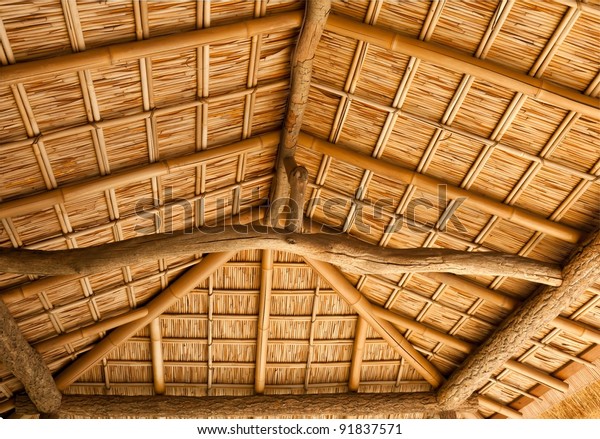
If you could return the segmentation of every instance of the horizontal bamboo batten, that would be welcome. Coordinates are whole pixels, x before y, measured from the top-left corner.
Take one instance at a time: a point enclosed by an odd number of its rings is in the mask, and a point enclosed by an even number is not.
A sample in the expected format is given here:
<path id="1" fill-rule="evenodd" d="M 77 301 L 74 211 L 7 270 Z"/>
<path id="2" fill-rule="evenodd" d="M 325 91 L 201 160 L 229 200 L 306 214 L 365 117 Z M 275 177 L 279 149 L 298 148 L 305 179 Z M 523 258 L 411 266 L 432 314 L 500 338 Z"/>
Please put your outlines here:
<path id="1" fill-rule="evenodd" d="M 0 80 L 6 83 L 24 82 L 44 76 L 54 75 L 64 72 L 72 72 L 85 69 L 92 69 L 114 65 L 127 60 L 149 57 L 171 51 L 181 51 L 207 45 L 239 39 L 248 38 L 264 33 L 277 32 L 293 29 L 301 25 L 303 15 L 301 11 L 292 11 L 255 19 L 197 30 L 126 43 L 122 43 L 42 60 L 38 60 L 14 64 L 8 66 L 0 67 Z"/>
<path id="2" fill-rule="evenodd" d="M 557 170 L 600 185 L 600 177 L 592 173 L 583 172 L 548 158 L 535 155 L 509 145 L 500 141 L 491 139 L 454 126 L 442 123 L 392 106 L 384 105 L 366 97 L 346 92 L 325 84 L 321 84 L 312 82 L 310 86 L 316 89 L 342 97 L 352 101 L 360 102 L 378 109 L 394 114 L 430 127 L 441 129 L 450 133 L 456 134 L 483 144 L 506 152 L 517 157 L 522 158 L 549 168 Z"/>
<path id="3" fill-rule="evenodd" d="M 564 109 L 575 111 L 594 118 L 600 118 L 599 100 L 581 93 L 576 90 L 554 84 L 546 80 L 532 77 L 528 75 L 486 60 L 474 57 L 467 53 L 458 51 L 452 48 L 426 42 L 405 36 L 394 31 L 359 22 L 355 20 L 337 15 L 332 15 L 327 22 L 326 29 L 339 35 L 360 40 L 382 48 L 414 57 L 451 70 L 470 75 L 523 94 L 546 103 L 554 105 Z"/>
<path id="4" fill-rule="evenodd" d="M 172 159 L 165 160 L 127 171 L 120 172 L 85 182 L 69 185 L 38 194 L 5 202 L 0 205 L 0 218 L 8 218 L 35 212 L 49 208 L 57 204 L 74 201 L 92 193 L 102 191 L 130 183 L 167 175 L 175 171 L 197 166 L 208 161 L 234 156 L 254 150 L 272 148 L 278 144 L 280 132 L 271 132 L 228 145 Z"/>
<path id="5" fill-rule="evenodd" d="M 522 413 L 509 407 L 502 404 L 486 396 L 480 395 L 478 398 L 479 405 L 483 408 L 500 414 L 508 418 L 517 419 L 522 419 L 523 417 Z"/>
<path id="6" fill-rule="evenodd" d="M 244 98 L 250 95 L 261 93 L 266 93 L 289 86 L 289 80 L 281 80 L 277 81 L 265 82 L 255 87 L 250 87 L 243 90 L 233 91 L 200 98 L 190 101 L 155 108 L 148 111 L 138 111 L 129 113 L 118 117 L 102 119 L 102 120 L 70 127 L 51 130 L 41 133 L 37 136 L 3 143 L 0 143 L 0 150 L 19 147 L 31 146 L 37 142 L 61 139 L 65 137 L 88 132 L 98 129 L 104 129 L 121 126 L 135 122 L 154 119 L 158 117 L 202 106 L 226 102 Z"/>
<path id="7" fill-rule="evenodd" d="M 582 237 L 581 231 L 565 225 L 549 220 L 538 215 L 493 199 L 488 197 L 447 183 L 440 179 L 422 174 L 382 159 L 377 159 L 361 153 L 353 151 L 340 145 L 331 143 L 302 132 L 299 138 L 300 144 L 309 149 L 335 158 L 361 168 L 367 169 L 377 174 L 393 179 L 401 179 L 404 183 L 413 185 L 435 193 L 440 185 L 444 185 L 447 189 L 447 193 L 450 198 L 464 198 L 464 204 L 531 229 L 543 232 L 571 243 L 577 243 Z"/>
<path id="8" fill-rule="evenodd" d="M 423 413 L 437 413 L 445 408 L 436 402 L 435 394 L 429 392 L 416 393 L 348 393 L 326 394 L 284 395 L 264 395 L 233 397 L 229 396 L 193 398 L 189 397 L 158 396 L 154 397 L 138 396 L 134 397 L 120 396 L 83 396 L 65 395 L 60 411 L 56 414 L 60 418 L 85 417 L 83 418 L 179 418 L 196 419 L 237 417 L 248 418 L 269 416 L 274 417 L 292 416 L 302 418 L 317 414 L 336 418 L 366 416 L 380 416 L 385 413 L 397 415 Z M 36 414 L 35 409 L 25 397 L 18 397 L 15 402 L 17 414 Z M 459 412 L 474 413 L 478 408 L 478 398 L 473 396 L 455 410 Z"/>

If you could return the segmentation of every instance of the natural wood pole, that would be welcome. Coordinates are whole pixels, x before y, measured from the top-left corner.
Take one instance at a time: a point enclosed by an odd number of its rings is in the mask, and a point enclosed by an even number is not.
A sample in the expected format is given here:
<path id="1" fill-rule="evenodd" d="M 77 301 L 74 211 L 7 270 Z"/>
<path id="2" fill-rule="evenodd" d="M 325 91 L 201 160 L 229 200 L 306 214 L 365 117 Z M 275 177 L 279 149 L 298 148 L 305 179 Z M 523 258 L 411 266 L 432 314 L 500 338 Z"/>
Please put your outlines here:
<path id="1" fill-rule="evenodd" d="M 195 153 L 189 155 L 157 162 L 144 166 L 120 172 L 88 181 L 73 184 L 34 195 L 6 202 L 0 204 L 0 218 L 5 218 L 23 215 L 49 208 L 57 204 L 74 201 L 95 192 L 101 192 L 105 190 L 131 183 L 162 176 L 191 167 L 196 167 L 202 163 L 211 160 L 237 155 L 254 150 L 271 148 L 278 144 L 280 133 L 276 132 L 271 132 L 228 145 Z"/>
<path id="2" fill-rule="evenodd" d="M 41 355 L 30 345 L 4 302 L 0 301 L 0 361 L 6 369 L 16 377 L 23 385 L 27 393 L 40 413 L 55 413 L 60 406 L 62 396 L 56 384 L 49 369 Z"/>
<path id="3" fill-rule="evenodd" d="M 35 344 L 34 347 L 39 353 L 47 352 L 53 349 L 62 347 L 67 344 L 93 336 L 144 317 L 148 315 L 148 310 L 145 306 L 114 317 L 105 319 L 99 322 L 73 330 L 44 341 Z"/>
<path id="4" fill-rule="evenodd" d="M 290 231 L 300 233 L 302 232 L 303 218 L 303 211 L 305 192 L 308 180 L 308 172 L 305 167 L 297 165 L 293 156 L 284 158 L 286 172 L 290 188 L 290 192 L 288 202 L 288 215 L 285 228 Z"/>
<path id="5" fill-rule="evenodd" d="M 93 348 L 70 365 L 56 377 L 56 384 L 60 390 L 64 390 L 86 371 L 118 346 L 161 314 L 219 268 L 234 255 L 237 251 L 227 251 L 229 252 L 214 253 L 207 256 L 187 271 L 157 296 L 147 306 L 148 314 L 144 317 L 119 327 L 111 332 L 105 337 Z"/>
<path id="6" fill-rule="evenodd" d="M 237 250 L 266 249 L 285 251 L 342 266 L 348 271 L 363 274 L 393 274 L 409 272 L 426 272 L 441 271 L 462 274 L 507 276 L 555 285 L 562 283 L 559 266 L 510 254 L 487 252 L 478 253 L 436 248 L 399 249 L 383 248 L 361 241 L 346 234 L 300 234 L 253 224 L 249 226 L 220 226 L 199 228 L 193 233 L 182 232 L 141 236 L 124 241 L 99 245 L 94 247 L 51 251 L 12 249 L 0 249 L 0 264 L 5 272 L 47 274 L 55 275 L 76 273 L 87 274 L 163 258 L 201 253 L 210 253 L 228 251 L 233 248 Z"/>
<path id="7" fill-rule="evenodd" d="M 256 351 L 255 386 L 255 391 L 258 395 L 264 393 L 266 381 L 266 374 L 267 354 L 270 314 L 270 303 L 273 278 L 273 254 L 271 250 L 267 249 L 262 251 L 261 270 L 261 281 L 259 297 L 259 305 L 258 328 Z"/>
<path id="8" fill-rule="evenodd" d="M 331 0 L 311 0 L 306 3 L 305 16 L 292 59 L 289 97 L 279 147 L 275 178 L 270 199 L 270 207 L 267 219 L 267 225 L 274 227 L 278 226 L 278 219 L 281 208 L 288 199 L 288 177 L 302 181 L 307 174 L 306 168 L 299 168 L 295 171 L 296 165 L 291 169 L 286 169 L 286 160 L 294 157 L 299 132 L 301 128 L 310 90 L 313 60 L 331 8 Z M 289 226 L 297 231 L 301 225 L 295 215 L 290 217 L 297 220 Z M 300 188 L 292 186 L 292 190 L 298 192 Z M 302 211 L 302 204 L 299 204 L 300 214 Z"/>
<path id="9" fill-rule="evenodd" d="M 301 418 L 309 418 L 315 414 L 337 418 L 365 416 L 374 417 L 440 412 L 445 409 L 437 401 L 433 392 L 400 393 L 353 393 L 331 394 L 274 395 L 198 397 L 156 396 L 149 398 L 145 396 L 99 396 L 93 395 L 83 396 L 65 395 L 60 409 L 57 414 L 59 418 L 121 418 L 125 417 L 147 419 L 167 418 L 194 419 L 237 417 L 242 418 L 264 417 L 266 415 L 273 417 L 291 416 Z M 16 413 L 24 415 L 37 413 L 27 398 L 17 396 L 15 403 Z M 473 396 L 455 410 L 462 412 L 476 412 L 478 408 L 478 398 Z"/>
<path id="10" fill-rule="evenodd" d="M 440 389 L 437 397 L 443 405 L 458 404 L 482 386 L 495 370 L 499 368 L 516 353 L 519 348 L 539 330 L 558 316 L 563 309 L 597 281 L 600 276 L 600 234 L 597 230 L 586 242 L 573 253 L 563 269 L 563 284 L 558 287 L 542 287 L 509 316 L 479 348 L 467 358 Z"/>
<path id="11" fill-rule="evenodd" d="M 161 328 L 159 316 L 150 322 L 149 326 L 150 332 L 151 354 L 153 376 L 154 388 L 155 394 L 160 395 L 164 394 L 166 389 L 164 369 Z"/>
<path id="12" fill-rule="evenodd" d="M 357 320 L 356 324 L 350 371 L 348 389 L 353 392 L 358 391 L 360 382 L 362 365 L 365 347 L 368 328 L 368 324 L 366 320 L 359 316 Z"/>
<path id="13" fill-rule="evenodd" d="M 397 32 L 363 23 L 347 17 L 332 15 L 327 22 L 326 29 L 337 34 L 363 41 L 394 52 L 405 54 L 442 67 L 488 81 L 492 83 L 526 95 L 534 99 L 557 106 L 564 109 L 578 112 L 596 119 L 600 118 L 599 99 L 585 95 L 574 89 L 558 85 L 544 79 L 532 77 L 526 73 L 517 71 L 490 61 L 477 58 L 468 53 L 459 51 L 450 47 L 431 43 L 405 36 Z"/>
<path id="14" fill-rule="evenodd" d="M 444 382 L 444 378 L 438 370 L 412 346 L 392 324 L 376 316 L 371 304 L 344 276 L 337 268 L 327 263 L 305 257 L 305 261 L 338 292 L 343 299 L 363 318 L 372 326 L 374 330 L 388 342 L 392 348 L 402 356 L 408 363 L 431 384 L 433 388 L 437 388 Z"/>
<path id="15" fill-rule="evenodd" d="M 303 132 L 299 135 L 299 143 L 306 148 L 322 153 L 358 167 L 369 170 L 379 175 L 394 179 L 398 179 L 433 193 L 437 193 L 440 186 L 445 186 L 449 198 L 455 199 L 459 198 L 464 199 L 465 205 L 499 217 L 525 227 L 542 232 L 571 243 L 576 243 L 583 237 L 580 230 L 552 221 L 520 208 L 506 204 L 475 192 L 451 185 L 440 179 L 422 174 L 386 160 L 376 158 L 354 151 L 346 146 L 331 143 Z"/>
<path id="16" fill-rule="evenodd" d="M 264 33 L 279 32 L 299 27 L 302 22 L 302 11 L 293 11 L 234 23 L 138 41 L 111 45 L 47 59 L 26 62 L 0 67 L 0 81 L 7 83 L 23 82 L 46 75 L 55 75 L 65 72 L 73 72 L 85 69 L 95 69 L 117 64 L 127 60 L 142 58 L 173 51 L 177 53 L 189 49 L 221 42 L 249 38 Z"/>

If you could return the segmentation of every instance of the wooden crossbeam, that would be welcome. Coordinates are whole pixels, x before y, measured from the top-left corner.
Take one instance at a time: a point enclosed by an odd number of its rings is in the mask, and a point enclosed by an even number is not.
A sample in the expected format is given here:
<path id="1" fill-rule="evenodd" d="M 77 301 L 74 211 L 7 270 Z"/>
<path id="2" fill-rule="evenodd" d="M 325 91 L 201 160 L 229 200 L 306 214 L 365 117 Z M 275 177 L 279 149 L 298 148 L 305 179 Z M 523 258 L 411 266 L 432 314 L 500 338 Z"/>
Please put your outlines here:
<path id="1" fill-rule="evenodd" d="M 65 395 L 60 409 L 57 414 L 58 418 L 132 418 L 155 419 L 159 418 L 202 419 L 211 418 L 218 419 L 234 417 L 239 418 L 284 417 L 310 418 L 316 414 L 335 418 L 354 417 L 379 417 L 383 415 L 426 414 L 444 411 L 444 407 L 438 403 L 433 392 L 404 393 L 352 393 L 283 395 L 227 396 L 208 397 L 156 396 L 149 398 L 145 396 L 105 396 L 89 395 L 83 396 Z M 16 415 L 35 415 L 36 410 L 27 398 L 18 396 L 15 401 Z M 456 409 L 457 412 L 472 413 L 477 412 L 478 400 L 474 395 Z"/>
<path id="2" fill-rule="evenodd" d="M 330 264 L 305 257 L 306 262 L 338 292 L 343 299 L 363 318 L 372 326 L 374 330 L 388 342 L 393 349 L 397 352 L 435 388 L 437 388 L 444 382 L 444 378 L 434 365 L 432 364 L 415 349 L 392 324 L 382 319 L 376 315 L 371 304 L 345 277 L 337 268 Z"/>
<path id="3" fill-rule="evenodd" d="M 333 14 L 327 22 L 326 29 L 340 35 L 360 40 L 394 52 L 405 54 L 448 69 L 473 76 L 526 95 L 534 99 L 568 110 L 575 111 L 594 118 L 600 118 L 599 99 L 585 95 L 574 89 L 558 85 L 544 79 L 533 77 L 524 72 L 520 72 L 508 67 L 474 57 L 468 53 L 459 51 L 450 47 L 431 43 L 412 38 L 391 30 L 363 23 L 350 18 Z"/>
<path id="4" fill-rule="evenodd" d="M 549 323 L 559 315 L 562 310 L 600 279 L 600 234 L 597 230 L 572 254 L 563 269 L 563 285 L 556 287 L 542 287 L 511 314 L 477 350 L 468 357 L 439 390 L 438 397 L 441 403 L 449 405 L 458 404 L 482 386 L 492 374 L 517 352 L 523 344 L 545 325 Z"/>
<path id="5" fill-rule="evenodd" d="M 311 0 L 306 3 L 305 16 L 292 59 L 289 97 L 279 146 L 275 178 L 270 198 L 270 208 L 266 223 L 275 228 L 278 224 L 278 219 L 281 208 L 288 199 L 291 184 L 291 195 L 289 199 L 289 223 L 287 228 L 296 231 L 300 231 L 303 205 L 298 202 L 303 196 L 308 174 L 304 167 L 296 165 L 294 158 L 298 136 L 301 129 L 303 118 L 309 95 L 313 61 L 320 38 L 331 9 L 331 0 Z"/>
<path id="6" fill-rule="evenodd" d="M 399 179 L 407 184 L 411 184 L 436 194 L 441 186 L 445 187 L 448 197 L 452 199 L 463 199 L 465 205 L 482 211 L 530 229 L 536 230 L 572 243 L 577 243 L 582 237 L 582 232 L 574 228 L 545 218 L 539 215 L 488 197 L 479 193 L 450 184 L 438 178 L 425 175 L 398 164 L 383 159 L 379 159 L 357 152 L 346 146 L 339 144 L 333 144 L 303 132 L 299 135 L 299 143 L 304 147 L 327 155 L 355 166 L 395 180 Z"/>
<path id="7" fill-rule="evenodd" d="M 182 232 L 142 236 L 124 241 L 104 244 L 88 248 L 50 251 L 15 249 L 0 249 L 0 264 L 5 272 L 54 275 L 78 273 L 86 274 L 169 257 L 236 250 L 265 249 L 285 251 L 342 266 L 348 271 L 363 274 L 395 274 L 409 272 L 449 272 L 460 274 L 507 276 L 553 285 L 561 284 L 560 268 L 556 265 L 505 253 L 485 252 L 478 253 L 436 248 L 399 249 L 383 248 L 361 241 L 346 234 L 301 234 L 254 224 L 250 226 L 220 226 L 199 228 L 193 233 Z"/>
<path id="8" fill-rule="evenodd" d="M 29 397 L 40 413 L 55 413 L 60 406 L 62 396 L 56 385 L 49 369 L 42 357 L 28 342 L 6 305 L 0 299 L 0 363 L 22 383 Z"/>

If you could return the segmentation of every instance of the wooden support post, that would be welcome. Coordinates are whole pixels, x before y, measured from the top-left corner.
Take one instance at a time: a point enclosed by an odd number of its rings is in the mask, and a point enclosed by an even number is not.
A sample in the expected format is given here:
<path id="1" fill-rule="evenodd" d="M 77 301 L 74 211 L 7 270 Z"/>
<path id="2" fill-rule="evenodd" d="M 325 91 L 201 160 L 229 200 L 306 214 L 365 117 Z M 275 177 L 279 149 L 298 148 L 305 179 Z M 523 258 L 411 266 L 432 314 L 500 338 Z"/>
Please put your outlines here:
<path id="1" fill-rule="evenodd" d="M 8 371 L 12 373 L 23 385 L 32 402 L 40 413 L 54 413 L 59 409 L 62 396 L 56 384 L 48 367 L 41 356 L 28 342 L 6 305 L 0 299 L 0 361 Z"/>
<path id="2" fill-rule="evenodd" d="M 237 251 L 230 251 L 219 253 L 214 253 L 207 256 L 187 271 L 157 296 L 147 305 L 148 313 L 145 317 L 124 325 L 114 330 L 104 338 L 91 350 L 72 363 L 56 377 L 56 386 L 61 390 L 65 389 L 87 370 L 118 346 L 142 328 L 146 326 L 220 267 L 234 255 Z"/>
<path id="3" fill-rule="evenodd" d="M 303 224 L 303 211 L 305 192 L 308 180 L 308 172 L 305 167 L 297 165 L 294 156 L 284 158 L 284 162 L 290 188 L 290 193 L 288 201 L 288 215 L 285 228 L 292 232 L 301 233 Z"/>
<path id="4" fill-rule="evenodd" d="M 376 316 L 371 304 L 344 276 L 339 270 L 330 264 L 305 257 L 306 262 L 338 292 L 343 299 L 362 317 L 372 326 L 375 331 L 387 341 L 394 350 L 395 350 L 431 384 L 435 388 L 439 387 L 444 381 L 444 378 L 438 370 L 412 346 L 392 324 Z"/>
<path id="5" fill-rule="evenodd" d="M 353 349 L 348 387 L 350 391 L 358 391 L 360 382 L 362 365 L 368 327 L 369 326 L 365 319 L 359 316 L 356 323 Z"/>
<path id="6" fill-rule="evenodd" d="M 439 412 L 446 410 L 437 401 L 433 392 L 400 393 L 352 393 L 324 394 L 274 395 L 196 397 L 170 396 L 155 396 L 151 398 L 144 396 L 103 396 L 91 395 L 83 396 L 65 395 L 58 416 L 60 418 L 119 418 L 130 417 L 147 419 L 168 418 L 190 419 L 223 418 L 235 417 L 243 419 L 263 416 L 282 417 L 309 418 L 315 414 L 336 418 L 355 417 L 379 417 L 383 416 L 400 417 L 405 414 L 417 414 Z M 35 414 L 35 409 L 27 398 L 17 397 L 15 402 L 16 413 L 24 415 Z M 477 411 L 478 405 L 477 397 L 473 396 L 455 410 L 470 413 Z"/>
<path id="7" fill-rule="evenodd" d="M 151 346 L 151 355 L 155 395 L 160 395 L 164 394 L 166 389 L 164 370 L 161 327 L 159 316 L 149 323 Z"/>
<path id="8" fill-rule="evenodd" d="M 258 395 L 264 393 L 266 381 L 266 374 L 267 354 L 270 314 L 270 302 L 273 277 L 273 255 L 272 251 L 267 249 L 262 251 L 261 270 L 261 280 L 259 304 L 258 329 L 256 352 L 255 385 L 255 391 Z"/>
<path id="9" fill-rule="evenodd" d="M 267 219 L 267 226 L 278 227 L 280 209 L 288 198 L 289 188 L 288 181 L 291 177 L 297 180 L 294 184 L 301 185 L 301 181 L 308 175 L 305 168 L 298 169 L 298 176 L 293 170 L 296 166 L 289 170 L 286 160 L 294 158 L 298 136 L 302 125 L 304 112 L 307 104 L 312 74 L 312 66 L 317 47 L 331 9 L 331 0 L 311 0 L 306 3 L 305 17 L 292 60 L 289 98 L 279 147 L 275 178 L 270 199 L 270 207 Z M 298 208 L 302 213 L 302 204 L 296 203 L 303 188 L 291 186 L 296 202 L 294 209 Z M 301 223 L 291 220 L 290 229 L 299 230 Z M 291 218 L 297 218 L 297 212 L 295 217 L 290 215 Z M 294 203 L 290 200 L 290 205 Z"/>
<path id="10" fill-rule="evenodd" d="M 533 337 L 542 327 L 551 322 L 574 300 L 582 294 L 600 278 L 600 233 L 596 230 L 571 256 L 563 269 L 563 284 L 558 287 L 543 287 L 533 294 L 501 324 L 487 340 L 473 353 L 462 364 L 439 390 L 438 397 L 441 403 L 450 407 L 454 404 L 458 404 L 482 386 L 495 370 L 507 362 L 527 340 Z"/>

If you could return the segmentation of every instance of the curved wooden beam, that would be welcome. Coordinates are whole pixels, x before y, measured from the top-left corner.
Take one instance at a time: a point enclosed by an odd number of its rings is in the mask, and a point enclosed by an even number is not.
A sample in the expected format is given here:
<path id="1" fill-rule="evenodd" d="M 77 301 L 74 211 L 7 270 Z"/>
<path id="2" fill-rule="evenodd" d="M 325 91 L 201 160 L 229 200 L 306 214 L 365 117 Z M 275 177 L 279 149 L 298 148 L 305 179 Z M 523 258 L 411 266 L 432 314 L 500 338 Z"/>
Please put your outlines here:
<path id="1" fill-rule="evenodd" d="M 56 385 L 49 369 L 42 357 L 29 343 L 21 331 L 6 305 L 0 299 L 0 361 L 23 385 L 30 398 L 40 413 L 55 413 L 61 405 L 62 396 Z"/>
<path id="2" fill-rule="evenodd" d="M 281 208 L 288 199 L 288 195 L 290 188 L 288 182 L 293 176 L 293 167 L 286 166 L 286 160 L 293 159 L 309 95 L 313 61 L 315 53 L 331 9 L 331 0 L 312 0 L 306 2 L 305 17 L 292 60 L 289 96 L 287 106 L 278 153 L 276 174 L 270 199 L 270 207 L 266 223 L 276 228 Z M 301 225 L 300 216 L 289 215 L 297 220 L 291 226 L 296 232 Z M 306 169 L 298 175 L 295 189 L 298 193 L 298 185 L 302 183 L 302 178 L 307 175 Z M 302 210 L 302 206 L 291 206 Z"/>
<path id="3" fill-rule="evenodd" d="M 462 366 L 453 373 L 445 384 L 439 389 L 438 396 L 440 403 L 450 406 L 459 404 L 484 384 L 494 371 L 504 364 L 531 338 L 544 326 L 554 320 L 567 306 L 600 279 L 600 234 L 597 230 L 588 241 L 572 255 L 563 270 L 563 284 L 558 287 L 544 287 L 530 297 L 504 321 L 490 337 L 472 354 L 463 362 Z"/>
<path id="4" fill-rule="evenodd" d="M 457 274 L 508 276 L 558 286 L 561 282 L 560 268 L 556 265 L 510 254 L 487 252 L 478 253 L 436 248 L 397 249 L 383 248 L 361 241 L 346 234 L 300 234 L 253 224 L 249 226 L 220 226 L 199 228 L 193 233 L 156 234 L 85 248 L 49 251 L 14 249 L 0 249 L 0 264 L 4 272 L 53 275 L 94 273 L 133 264 L 170 257 L 201 253 L 211 253 L 235 250 L 266 249 L 285 251 L 342 266 L 347 271 L 364 274 L 393 274 L 409 272 L 449 272 Z"/>

